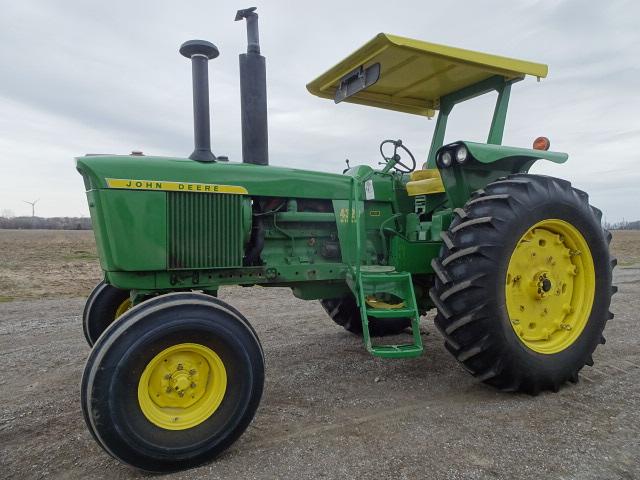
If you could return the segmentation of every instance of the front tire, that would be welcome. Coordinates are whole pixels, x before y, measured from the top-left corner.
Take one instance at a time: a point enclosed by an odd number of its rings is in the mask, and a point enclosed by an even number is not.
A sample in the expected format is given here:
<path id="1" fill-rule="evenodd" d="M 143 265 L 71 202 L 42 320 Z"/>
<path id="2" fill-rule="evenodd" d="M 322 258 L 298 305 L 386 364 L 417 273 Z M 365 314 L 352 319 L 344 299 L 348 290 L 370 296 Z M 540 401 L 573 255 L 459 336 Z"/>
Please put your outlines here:
<path id="1" fill-rule="evenodd" d="M 241 314 L 217 299 L 199 293 L 172 293 L 151 299 L 130 310 L 108 328 L 95 344 L 86 365 L 81 386 L 83 411 L 87 425 L 97 441 L 114 458 L 140 469 L 155 472 L 169 472 L 193 467 L 208 461 L 230 446 L 244 431 L 252 420 L 261 398 L 264 380 L 264 359 L 260 344 L 252 328 Z"/>
<path id="2" fill-rule="evenodd" d="M 93 290 L 86 301 L 82 316 L 83 324 L 83 333 L 88 344 L 91 348 L 105 329 L 115 320 L 131 307 L 131 303 L 129 291 L 118 289 L 102 281 Z"/>
<path id="3" fill-rule="evenodd" d="M 536 394 L 544 389 L 556 391 L 567 381 L 578 382 L 578 372 L 586 365 L 593 365 L 592 355 L 597 345 L 604 342 L 603 331 L 606 321 L 614 316 L 608 310 L 615 288 L 611 285 L 614 260 L 610 260 L 608 246 L 611 236 L 600 225 L 601 212 L 589 205 L 587 194 L 571 187 L 568 181 L 538 175 L 518 174 L 492 183 L 474 194 L 463 209 L 457 209 L 452 225 L 442 235 L 444 243 L 438 258 L 432 261 L 437 281 L 429 293 L 438 310 L 435 322 L 444 337 L 447 350 L 472 374 L 484 382 L 502 390 Z"/>

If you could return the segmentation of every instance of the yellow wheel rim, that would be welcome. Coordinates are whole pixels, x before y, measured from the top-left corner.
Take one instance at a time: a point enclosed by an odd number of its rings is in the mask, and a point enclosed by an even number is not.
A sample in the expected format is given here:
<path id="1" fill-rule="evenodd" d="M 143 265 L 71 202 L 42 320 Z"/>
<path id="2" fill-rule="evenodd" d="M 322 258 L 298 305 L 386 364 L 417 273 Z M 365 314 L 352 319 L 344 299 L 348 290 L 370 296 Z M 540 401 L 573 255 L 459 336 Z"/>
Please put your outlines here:
<path id="1" fill-rule="evenodd" d="M 522 236 L 511 255 L 506 276 L 506 306 L 511 325 L 523 344 L 530 349 L 541 354 L 553 354 L 563 351 L 575 342 L 588 322 L 595 294 L 595 274 L 593 258 L 584 236 L 572 225 L 560 219 L 548 219 L 537 223 Z"/>
<path id="2" fill-rule="evenodd" d="M 127 298 L 120 304 L 116 310 L 115 315 L 115 319 L 119 318 L 122 315 L 132 307 L 132 303 L 130 298 Z"/>
<path id="3" fill-rule="evenodd" d="M 138 387 L 138 398 L 140 407 L 147 420 L 159 427 L 170 430 L 184 430 L 200 424 L 209 418 L 221 404 L 226 390 L 227 382 L 226 370 L 220 357 L 211 349 L 203 345 L 192 343 L 181 343 L 163 350 L 148 363 L 141 376 Z"/>

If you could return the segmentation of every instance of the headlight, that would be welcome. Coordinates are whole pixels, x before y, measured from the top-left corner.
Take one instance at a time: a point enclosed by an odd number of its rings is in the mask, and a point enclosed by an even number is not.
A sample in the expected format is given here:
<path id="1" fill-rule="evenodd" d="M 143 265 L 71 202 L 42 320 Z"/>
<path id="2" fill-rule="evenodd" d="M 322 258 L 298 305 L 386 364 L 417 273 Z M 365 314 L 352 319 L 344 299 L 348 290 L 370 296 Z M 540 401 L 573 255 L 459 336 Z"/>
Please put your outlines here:
<path id="1" fill-rule="evenodd" d="M 445 151 L 441 153 L 440 158 L 440 162 L 442 167 L 450 167 L 452 164 L 453 159 L 450 151 Z"/>
<path id="2" fill-rule="evenodd" d="M 463 145 L 461 145 L 461 146 L 457 148 L 455 155 L 456 155 L 456 159 L 458 163 L 462 164 L 466 162 L 469 156 L 467 148 Z"/>

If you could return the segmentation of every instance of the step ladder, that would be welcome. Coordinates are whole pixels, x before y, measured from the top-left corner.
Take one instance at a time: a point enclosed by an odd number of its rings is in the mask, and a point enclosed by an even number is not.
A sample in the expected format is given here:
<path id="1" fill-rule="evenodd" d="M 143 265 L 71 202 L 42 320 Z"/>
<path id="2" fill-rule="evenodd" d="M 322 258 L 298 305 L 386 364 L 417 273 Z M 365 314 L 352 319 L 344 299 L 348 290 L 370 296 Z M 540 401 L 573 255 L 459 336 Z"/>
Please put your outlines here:
<path id="1" fill-rule="evenodd" d="M 396 272 L 393 267 L 379 266 L 367 266 L 363 265 L 353 273 L 356 278 L 350 283 L 355 292 L 358 302 L 363 328 L 363 338 L 366 348 L 372 355 L 385 358 L 408 358 L 420 356 L 423 350 L 419 327 L 420 318 L 410 272 Z M 411 318 L 412 337 L 413 343 L 393 345 L 374 345 L 371 339 L 369 328 L 369 317 L 380 319 L 405 318 Z M 383 294 L 391 294 L 394 298 L 401 299 L 400 303 L 390 305 L 370 300 Z"/>

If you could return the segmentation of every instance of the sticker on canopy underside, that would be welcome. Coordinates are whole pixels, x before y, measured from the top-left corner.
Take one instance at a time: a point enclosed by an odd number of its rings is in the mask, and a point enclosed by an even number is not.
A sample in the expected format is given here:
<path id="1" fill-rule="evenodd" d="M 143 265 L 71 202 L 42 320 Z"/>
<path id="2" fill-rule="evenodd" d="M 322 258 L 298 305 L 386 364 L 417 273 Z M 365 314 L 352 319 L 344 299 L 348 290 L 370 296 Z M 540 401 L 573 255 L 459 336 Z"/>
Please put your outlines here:
<path id="1" fill-rule="evenodd" d="M 232 185 L 225 185 L 202 183 L 196 183 L 167 181 L 128 179 L 121 179 L 105 178 L 108 188 L 120 189 L 143 190 L 180 191 L 186 192 L 205 193 L 247 194 L 249 194 L 245 187 Z"/>

